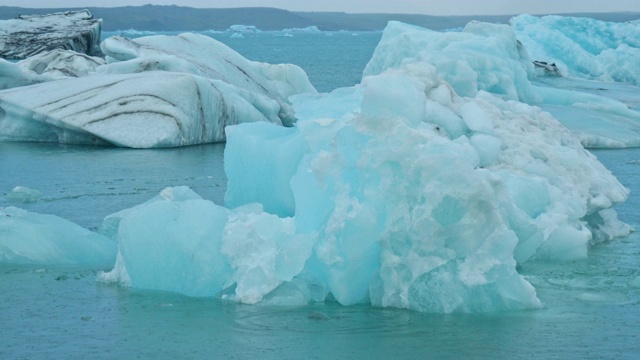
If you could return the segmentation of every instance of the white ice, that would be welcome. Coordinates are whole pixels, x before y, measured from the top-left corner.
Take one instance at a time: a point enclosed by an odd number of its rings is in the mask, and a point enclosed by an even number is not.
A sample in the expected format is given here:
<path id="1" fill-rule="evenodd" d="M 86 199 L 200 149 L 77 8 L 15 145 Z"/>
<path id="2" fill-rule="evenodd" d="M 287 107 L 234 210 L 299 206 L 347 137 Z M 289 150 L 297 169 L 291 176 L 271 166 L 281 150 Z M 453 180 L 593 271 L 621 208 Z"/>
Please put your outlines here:
<path id="1" fill-rule="evenodd" d="M 52 265 L 77 265 L 103 267 L 113 263 L 116 257 L 117 247 L 115 242 L 105 237 L 92 232 L 66 220 L 53 215 L 38 214 L 14 207 L 0 208 L 0 263 L 9 264 Z"/>

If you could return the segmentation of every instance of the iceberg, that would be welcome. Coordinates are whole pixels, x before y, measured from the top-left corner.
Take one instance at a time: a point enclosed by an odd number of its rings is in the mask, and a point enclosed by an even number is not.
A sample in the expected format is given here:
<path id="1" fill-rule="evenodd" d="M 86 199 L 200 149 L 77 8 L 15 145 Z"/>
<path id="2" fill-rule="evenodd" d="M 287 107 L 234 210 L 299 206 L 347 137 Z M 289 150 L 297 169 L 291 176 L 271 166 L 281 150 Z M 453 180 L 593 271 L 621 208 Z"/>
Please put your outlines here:
<path id="1" fill-rule="evenodd" d="M 55 65 L 50 67 L 51 71 L 40 75 L 23 69 L 32 67 L 38 69 L 55 62 L 35 59 L 15 66 L 36 81 L 43 81 L 61 74 L 68 76 L 62 79 L 0 91 L 0 140 L 25 141 L 48 141 L 66 143 L 115 144 L 119 146 L 137 148 L 170 147 L 225 141 L 224 126 L 245 122 L 264 121 L 290 126 L 295 122 L 294 112 L 286 97 L 303 92 L 315 92 L 304 71 L 295 65 L 285 64 L 274 65 L 250 61 L 224 45 L 204 35 L 183 34 L 176 36 L 151 36 L 133 40 L 120 37 L 111 37 L 101 44 L 108 64 L 93 67 L 81 62 L 74 73 L 56 71 Z"/>
<path id="2" fill-rule="evenodd" d="M 593 148 L 640 147 L 640 114 L 637 104 L 628 101 L 638 98 L 628 94 L 640 94 L 640 88 L 626 84 L 585 84 L 586 80 L 557 76 L 566 73 L 561 66 L 556 72 L 552 59 L 543 58 L 533 62 L 528 52 L 529 46 L 526 41 L 520 42 L 520 33 L 514 32 L 514 26 L 471 22 L 460 32 L 443 33 L 396 22 L 390 22 L 384 32 L 380 42 L 364 72 L 364 76 L 378 74 L 388 68 L 399 68 L 410 63 L 425 63 L 435 66 L 438 75 L 442 78 L 461 96 L 475 97 L 480 91 L 486 91 L 506 100 L 516 100 L 539 107 L 551 113 L 560 121 L 579 136 L 583 146 Z"/>
<path id="3" fill-rule="evenodd" d="M 263 31 L 259 30 L 256 26 L 250 25 L 246 25 L 238 24 L 236 25 L 232 25 L 226 30 L 229 32 L 240 33 L 240 34 L 244 33 L 245 34 L 252 34 L 261 32 Z"/>
<path id="4" fill-rule="evenodd" d="M 640 86 L 640 74 L 637 70 L 640 66 L 640 28 L 637 24 L 608 22 L 587 18 L 552 16 L 539 17 L 528 15 L 520 15 L 509 20 L 517 36 L 518 40 L 522 42 L 533 59 L 555 64 L 561 73 L 568 76 L 612 82 L 623 82 Z"/>
<path id="5" fill-rule="evenodd" d="M 0 208 L 0 264 L 55 265 L 77 265 L 97 267 L 103 267 L 114 263 L 117 251 L 116 243 L 105 237 L 92 232 L 66 220 L 53 215 L 38 214 L 14 207 Z"/>
<path id="6" fill-rule="evenodd" d="M 315 25 L 314 26 L 310 26 L 303 28 L 286 28 L 281 31 L 284 33 L 295 33 L 314 34 L 318 34 L 323 32 Z"/>
<path id="7" fill-rule="evenodd" d="M 429 312 L 481 312 L 541 307 L 535 289 L 517 270 L 517 265 L 533 260 L 569 261 L 586 257 L 590 245 L 629 233 L 632 229 L 618 221 L 612 205 L 626 200 L 629 191 L 581 145 L 580 140 L 550 114 L 517 100 L 535 98 L 535 89 L 527 79 L 533 66 L 526 60 L 508 26 L 474 23 L 448 43 L 429 31 L 393 22 L 385 33 L 359 85 L 325 94 L 301 94 L 290 97 L 299 119 L 295 127 L 286 128 L 263 122 L 228 126 L 224 168 L 229 181 L 224 207 L 193 196 L 165 196 L 120 213 L 108 227 L 119 243 L 119 256 L 112 271 L 101 275 L 103 281 L 115 281 L 139 288 L 175 291 L 194 296 L 215 296 L 240 302 L 293 305 L 332 300 L 345 305 L 364 303 Z M 477 75 L 473 90 L 438 66 L 463 68 Z M 424 46 L 454 50 L 460 38 L 465 46 L 459 46 L 460 56 L 448 56 L 456 65 L 446 64 L 444 56 L 422 52 Z M 168 193 L 191 194 L 186 189 L 167 189 Z M 483 54 L 481 50 L 490 52 L 488 61 L 473 58 Z M 492 77 L 483 73 L 493 67 L 500 76 Z M 457 86 L 467 95 L 459 96 Z"/>
<path id="8" fill-rule="evenodd" d="M 0 58 L 13 59 L 24 59 L 42 52 L 56 49 L 65 50 L 70 50 L 91 55 L 100 55 L 99 45 L 102 21 L 94 18 L 88 10 L 55 13 L 44 15 L 22 15 L 15 19 L 0 21 Z"/>

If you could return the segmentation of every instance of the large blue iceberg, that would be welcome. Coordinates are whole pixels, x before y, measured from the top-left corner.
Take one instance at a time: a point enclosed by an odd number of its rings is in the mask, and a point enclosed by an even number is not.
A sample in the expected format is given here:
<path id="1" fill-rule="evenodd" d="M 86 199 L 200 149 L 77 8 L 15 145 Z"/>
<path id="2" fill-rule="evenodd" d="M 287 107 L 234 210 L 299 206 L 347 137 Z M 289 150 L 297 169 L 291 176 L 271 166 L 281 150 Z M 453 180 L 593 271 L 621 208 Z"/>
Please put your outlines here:
<path id="1" fill-rule="evenodd" d="M 104 230 L 119 242 L 119 254 L 113 270 L 100 276 L 103 281 L 116 281 L 133 287 L 174 291 L 194 296 L 215 296 L 240 302 L 295 305 L 332 299 L 344 305 L 363 303 L 433 312 L 477 312 L 541 307 L 534 288 L 515 267 L 532 259 L 564 261 L 585 258 L 590 244 L 630 233 L 630 227 L 618 221 L 612 206 L 627 199 L 628 190 L 581 145 L 580 139 L 548 113 L 520 101 L 535 101 L 539 94 L 528 79 L 534 69 L 509 26 L 472 23 L 460 34 L 441 34 L 399 23 L 389 24 L 360 84 L 325 94 L 301 94 L 290 98 L 299 119 L 295 127 L 285 128 L 264 122 L 226 127 L 225 170 L 229 180 L 224 207 L 198 197 L 187 188 L 169 188 L 153 200 L 105 219 Z M 476 80 L 470 84 L 455 76 L 458 71 Z"/>

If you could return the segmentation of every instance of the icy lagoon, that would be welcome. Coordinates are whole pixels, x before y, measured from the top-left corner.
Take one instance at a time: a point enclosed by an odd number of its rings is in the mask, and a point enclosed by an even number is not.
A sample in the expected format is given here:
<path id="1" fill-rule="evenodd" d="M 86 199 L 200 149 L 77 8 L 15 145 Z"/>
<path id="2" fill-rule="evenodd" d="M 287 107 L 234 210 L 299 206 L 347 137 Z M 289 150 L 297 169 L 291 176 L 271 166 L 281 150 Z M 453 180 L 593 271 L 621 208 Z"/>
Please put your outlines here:
<path id="1" fill-rule="evenodd" d="M 638 236 L 632 235 L 590 248 L 588 258 L 572 262 L 532 261 L 520 266 L 518 270 L 535 288 L 543 309 L 473 315 L 434 315 L 365 306 L 343 307 L 331 302 L 298 307 L 249 306 L 209 299 L 196 299 L 168 293 L 122 288 L 95 282 L 95 271 L 54 267 L 3 267 L 2 288 L 6 290 L 8 322 L 2 333 L 10 357 L 49 357 L 75 355 L 79 357 L 112 357 L 136 354 L 147 357 L 200 357 L 215 354 L 221 357 L 273 358 L 346 356 L 379 358 L 424 356 L 493 358 L 497 357 L 590 357 L 625 358 L 637 353 L 639 289 Z M 41 191 L 42 197 L 32 203 L 18 203 L 2 199 L 0 206 L 16 205 L 35 212 L 55 214 L 95 230 L 106 214 L 142 203 L 156 195 L 166 186 L 188 185 L 204 198 L 222 203 L 226 181 L 223 171 L 221 145 L 212 145 L 166 150 L 129 150 L 95 147 L 3 143 L 0 168 L 3 174 L 1 187 L 8 191 L 18 184 Z M 596 150 L 597 157 L 632 191 L 629 199 L 617 207 L 620 219 L 637 228 L 638 150 Z M 356 83 L 381 34 L 347 34 L 338 34 L 348 50 L 363 45 L 362 67 L 336 74 L 336 63 L 326 62 L 328 89 Z M 285 48 L 303 47 L 314 41 L 317 49 L 326 49 L 334 40 L 324 34 L 309 34 L 278 39 L 262 35 L 232 39 L 241 53 L 243 44 L 267 57 L 285 41 L 291 41 Z M 332 58 L 354 60 L 354 53 L 334 51 Z M 256 60 L 297 62 L 295 58 L 276 60 L 252 57 Z M 325 53 L 315 55 L 307 48 L 306 54 L 316 59 Z M 316 73 L 307 69 L 312 80 Z"/>

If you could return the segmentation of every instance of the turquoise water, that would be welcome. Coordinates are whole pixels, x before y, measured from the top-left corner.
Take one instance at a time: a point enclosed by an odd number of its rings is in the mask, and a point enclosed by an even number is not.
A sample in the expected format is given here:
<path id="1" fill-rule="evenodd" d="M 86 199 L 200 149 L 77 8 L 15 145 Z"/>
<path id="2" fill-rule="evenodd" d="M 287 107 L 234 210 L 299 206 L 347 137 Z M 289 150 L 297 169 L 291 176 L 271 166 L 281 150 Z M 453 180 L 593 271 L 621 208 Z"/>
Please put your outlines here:
<path id="1" fill-rule="evenodd" d="M 212 299 L 190 298 L 175 294 L 123 288 L 95 282 L 97 269 L 42 267 L 0 266 L 0 359 L 39 359 L 184 358 L 283 359 L 368 358 L 372 359 L 461 358 L 487 359 L 506 358 L 566 359 L 575 358 L 634 359 L 640 351 L 640 234 L 634 233 L 629 237 L 594 246 L 586 260 L 564 263 L 529 262 L 519 269 L 534 286 L 545 307 L 538 310 L 467 315 L 463 314 L 443 315 L 361 306 L 345 307 L 330 303 L 298 307 L 249 306 Z M 0 195 L 21 184 L 44 192 L 44 200 L 30 204 L 12 203 L 0 196 L 0 207 L 14 205 L 31 211 L 58 215 L 93 230 L 107 214 L 144 202 L 167 186 L 188 185 L 205 198 L 222 203 L 226 181 L 223 169 L 223 144 L 159 150 L 132 150 L 113 148 L 27 143 L 0 143 Z M 379 33 L 353 35 L 338 33 L 280 38 L 272 34 L 260 34 L 242 39 L 224 39 L 250 59 L 273 62 L 294 62 L 304 67 L 321 92 L 356 82 L 379 37 Z M 628 201 L 617 207 L 620 218 L 640 230 L 640 149 L 593 151 L 596 155 L 632 192 Z"/>

